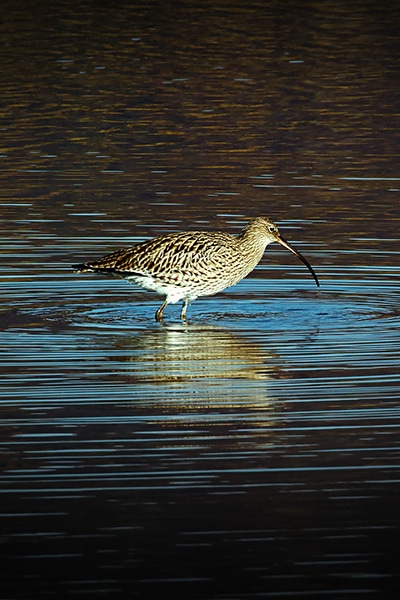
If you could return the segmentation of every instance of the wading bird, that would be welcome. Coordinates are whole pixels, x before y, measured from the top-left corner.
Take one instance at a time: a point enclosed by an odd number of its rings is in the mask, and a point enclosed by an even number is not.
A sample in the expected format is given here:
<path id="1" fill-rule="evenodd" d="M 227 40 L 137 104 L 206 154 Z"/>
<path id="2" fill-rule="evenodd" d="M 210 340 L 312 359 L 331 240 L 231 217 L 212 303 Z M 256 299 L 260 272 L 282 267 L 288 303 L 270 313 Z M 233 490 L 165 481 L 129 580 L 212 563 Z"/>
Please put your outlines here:
<path id="1" fill-rule="evenodd" d="M 319 281 L 313 269 L 306 259 L 281 236 L 277 227 L 268 217 L 258 217 L 251 220 L 238 236 L 234 236 L 225 232 L 209 232 L 195 231 L 169 234 L 136 244 L 129 248 L 112 253 L 100 259 L 72 266 L 77 272 L 93 272 L 120 277 L 138 285 L 147 290 L 155 291 L 166 298 L 155 314 L 156 321 L 162 321 L 166 305 L 183 301 L 180 319 L 185 320 L 188 305 L 199 297 L 213 295 L 237 283 L 249 274 L 260 261 L 267 246 L 275 241 L 297 256 L 307 267 L 319 288 Z"/>

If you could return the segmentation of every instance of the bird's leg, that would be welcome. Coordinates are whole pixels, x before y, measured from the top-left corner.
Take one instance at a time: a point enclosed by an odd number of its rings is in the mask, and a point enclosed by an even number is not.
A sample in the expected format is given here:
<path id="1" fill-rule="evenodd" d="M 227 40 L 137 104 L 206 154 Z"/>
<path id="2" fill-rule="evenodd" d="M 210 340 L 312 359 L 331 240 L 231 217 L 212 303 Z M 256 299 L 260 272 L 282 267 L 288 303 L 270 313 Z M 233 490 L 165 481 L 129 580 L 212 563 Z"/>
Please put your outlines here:
<path id="1" fill-rule="evenodd" d="M 186 321 L 186 312 L 187 308 L 190 303 L 189 299 L 187 298 L 185 298 L 183 302 L 183 304 L 180 317 L 182 319 L 180 320 Z"/>
<path id="2" fill-rule="evenodd" d="M 166 307 L 168 303 L 166 299 L 161 306 L 156 312 L 155 318 L 158 322 L 162 322 L 163 320 L 163 314 Z"/>

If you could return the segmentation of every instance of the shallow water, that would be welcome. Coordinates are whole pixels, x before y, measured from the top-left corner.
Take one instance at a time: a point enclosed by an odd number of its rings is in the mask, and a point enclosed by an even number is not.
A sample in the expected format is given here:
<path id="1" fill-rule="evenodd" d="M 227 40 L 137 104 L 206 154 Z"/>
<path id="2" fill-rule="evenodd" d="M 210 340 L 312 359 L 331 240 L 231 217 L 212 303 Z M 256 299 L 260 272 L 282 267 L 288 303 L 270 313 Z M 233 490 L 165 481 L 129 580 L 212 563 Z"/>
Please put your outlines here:
<path id="1" fill-rule="evenodd" d="M 398 210 L 397 7 L 387 13 L 372 1 L 355 3 L 352 9 L 318 3 L 270 3 L 267 9 L 256 3 L 176 3 L 167 11 L 155 2 L 121 3 L 119 12 L 109 3 L 73 5 L 65 0 L 47 14 L 38 3 L 34 28 L 23 4 L 7 4 L 2 88 L 8 103 L 3 112 L 1 260 L 0 441 L 2 454 L 1 503 L 4 599 L 83 596 L 145 598 L 159 594 L 188 599 L 398 597 L 399 571 L 395 550 L 399 532 L 399 399 Z M 272 246 L 251 276 L 217 296 L 198 300 L 189 307 L 187 324 L 179 322 L 179 306 L 168 306 L 163 326 L 153 320 L 161 299 L 123 281 L 75 274 L 69 266 L 167 231 L 220 228 L 237 234 L 248 217 L 266 213 L 279 223 L 282 234 L 309 259 L 322 283 L 320 293 L 304 266 L 285 250 Z"/>

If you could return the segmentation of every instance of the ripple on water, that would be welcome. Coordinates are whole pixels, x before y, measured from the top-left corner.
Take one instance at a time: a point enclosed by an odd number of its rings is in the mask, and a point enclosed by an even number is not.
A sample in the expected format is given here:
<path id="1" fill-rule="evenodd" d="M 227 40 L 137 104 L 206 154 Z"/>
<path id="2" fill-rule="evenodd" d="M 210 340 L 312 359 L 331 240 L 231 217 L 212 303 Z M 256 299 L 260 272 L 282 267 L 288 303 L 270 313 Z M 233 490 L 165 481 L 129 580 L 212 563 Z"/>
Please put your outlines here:
<path id="1" fill-rule="evenodd" d="M 323 294 L 295 295 L 281 297 L 251 298 L 245 296 L 219 297 L 215 299 L 198 300 L 190 306 L 187 324 L 212 323 L 217 322 L 228 327 L 244 326 L 250 329 L 255 326 L 269 329 L 286 330 L 291 327 L 302 328 L 323 327 L 331 330 L 349 327 L 353 325 L 362 326 L 369 326 L 371 320 L 378 319 L 386 320 L 389 326 L 392 319 L 395 323 L 400 314 L 397 306 L 385 298 L 324 292 Z M 133 326 L 148 325 L 154 321 L 154 314 L 159 302 L 138 303 L 133 301 L 128 304 L 119 302 L 88 308 L 83 306 L 78 308 L 70 315 L 71 323 L 87 327 L 121 329 Z M 180 323 L 179 313 L 180 308 L 170 304 L 165 315 L 165 324 Z"/>
<path id="2" fill-rule="evenodd" d="M 0 388 L 2 449 L 9 458 L 3 480 L 10 498 L 20 497 L 18 509 L 23 524 L 33 498 L 39 500 L 43 513 L 29 516 L 29 526 L 44 540 L 52 518 L 60 531 L 55 549 L 66 556 L 71 549 L 70 515 L 77 505 L 85 507 L 85 520 L 78 520 L 79 536 L 93 536 L 93 556 L 103 552 L 105 568 L 122 566 L 118 557 L 113 563 L 111 551 L 120 556 L 122 528 L 132 526 L 127 536 L 128 555 L 138 544 L 138 532 L 143 528 L 146 543 L 157 548 L 160 522 L 173 521 L 179 530 L 179 541 L 173 547 L 173 556 L 182 564 L 196 565 L 198 548 L 237 547 L 250 557 L 256 548 L 264 558 L 273 544 L 282 544 L 295 553 L 300 576 L 304 537 L 319 548 L 324 539 L 328 563 L 332 554 L 346 564 L 346 556 L 364 551 L 365 543 L 359 541 L 372 521 L 374 533 L 398 517 L 375 509 L 386 488 L 389 498 L 396 484 L 399 465 L 398 436 L 398 316 L 394 295 L 333 289 L 319 293 L 290 290 L 279 297 L 273 292 L 251 294 L 251 286 L 193 303 L 188 324 L 179 321 L 179 307 L 170 306 L 163 326 L 153 320 L 159 300 L 134 289 L 123 299 L 113 293 L 78 297 L 55 295 L 47 305 L 27 304 L 2 315 L 3 341 L 6 346 L 4 385 Z M 119 506 L 112 516 L 118 534 L 113 539 L 103 525 L 104 510 Z M 20 552 L 35 557 L 34 533 Z M 322 555 L 307 552 L 310 569 L 317 568 Z M 386 517 L 364 518 L 365 502 L 373 502 L 373 514 Z M 301 538 L 288 527 L 288 521 L 300 524 Z M 158 529 L 153 540 L 147 541 L 152 528 Z M 364 552 L 370 561 L 374 544 Z M 244 565 L 252 573 L 253 558 Z M 91 516 L 101 514 L 102 523 Z M 7 514 L 15 511 L 10 502 Z"/>

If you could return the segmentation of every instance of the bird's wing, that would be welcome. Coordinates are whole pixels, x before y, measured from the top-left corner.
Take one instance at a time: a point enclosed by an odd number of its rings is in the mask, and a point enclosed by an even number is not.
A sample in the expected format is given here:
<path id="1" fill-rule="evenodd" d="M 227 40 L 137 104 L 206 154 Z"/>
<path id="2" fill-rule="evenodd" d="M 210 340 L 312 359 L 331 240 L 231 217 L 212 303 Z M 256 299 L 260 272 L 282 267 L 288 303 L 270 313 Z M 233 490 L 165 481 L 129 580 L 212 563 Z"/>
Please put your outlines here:
<path id="1" fill-rule="evenodd" d="M 91 270 L 131 276 L 140 275 L 160 277 L 167 280 L 170 274 L 175 279 L 177 271 L 183 275 L 194 271 L 203 272 L 213 264 L 218 268 L 233 250 L 229 245 L 233 238 L 222 233 L 200 232 L 188 232 L 167 235 L 136 244 L 132 247 L 115 252 L 99 260 L 85 263 L 85 266 Z"/>

